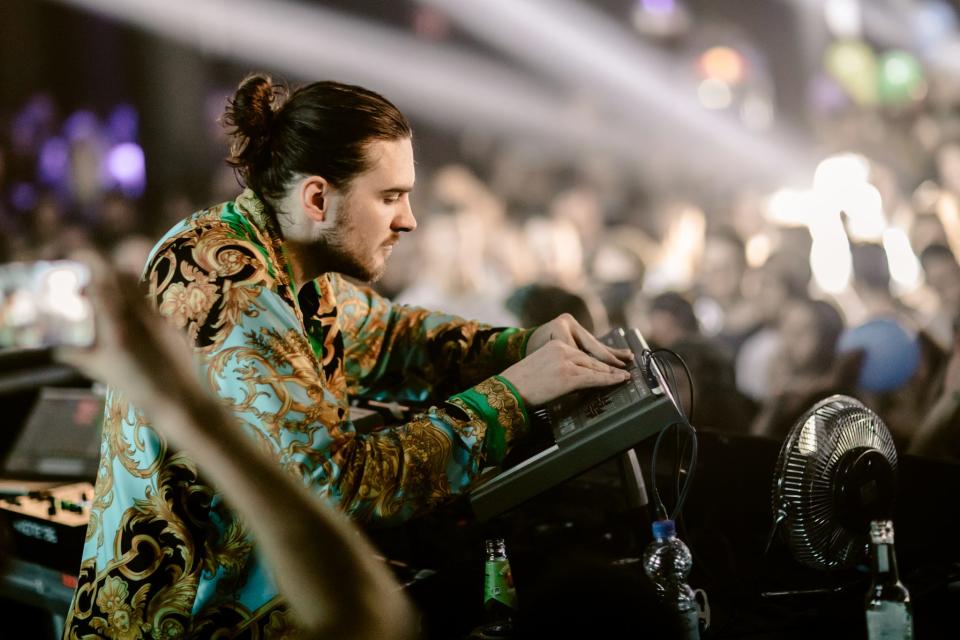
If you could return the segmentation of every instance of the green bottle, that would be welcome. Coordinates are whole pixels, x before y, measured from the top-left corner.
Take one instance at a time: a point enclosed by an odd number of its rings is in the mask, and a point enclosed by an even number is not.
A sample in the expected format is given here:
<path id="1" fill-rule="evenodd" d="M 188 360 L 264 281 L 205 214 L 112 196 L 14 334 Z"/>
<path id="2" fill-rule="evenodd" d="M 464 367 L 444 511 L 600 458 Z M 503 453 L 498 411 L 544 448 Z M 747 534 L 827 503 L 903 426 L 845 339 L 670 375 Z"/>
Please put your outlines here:
<path id="1" fill-rule="evenodd" d="M 503 537 L 486 540 L 486 552 L 484 594 L 485 623 L 482 628 L 482 638 L 510 638 L 513 633 L 513 617 L 517 608 L 517 598 Z"/>
<path id="2" fill-rule="evenodd" d="M 912 610 L 909 592 L 900 580 L 894 549 L 894 536 L 892 520 L 876 520 L 871 522 L 870 529 L 873 578 L 866 600 L 866 612 L 867 634 L 869 640 L 913 640 Z"/>

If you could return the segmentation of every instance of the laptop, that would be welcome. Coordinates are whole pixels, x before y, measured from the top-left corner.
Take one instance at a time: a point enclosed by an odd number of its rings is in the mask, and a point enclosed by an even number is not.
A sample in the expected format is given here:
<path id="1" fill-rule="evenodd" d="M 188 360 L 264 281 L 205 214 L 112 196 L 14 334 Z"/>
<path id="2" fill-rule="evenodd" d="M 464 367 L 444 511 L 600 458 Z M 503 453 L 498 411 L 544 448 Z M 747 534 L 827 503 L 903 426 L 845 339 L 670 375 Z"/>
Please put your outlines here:
<path id="1" fill-rule="evenodd" d="M 104 398 L 102 393 L 89 389 L 43 387 L 30 411 L 21 431 L 4 457 L 0 474 L 7 479 L 62 481 L 94 481 L 97 474 L 100 449 L 100 432 L 103 418 Z"/>

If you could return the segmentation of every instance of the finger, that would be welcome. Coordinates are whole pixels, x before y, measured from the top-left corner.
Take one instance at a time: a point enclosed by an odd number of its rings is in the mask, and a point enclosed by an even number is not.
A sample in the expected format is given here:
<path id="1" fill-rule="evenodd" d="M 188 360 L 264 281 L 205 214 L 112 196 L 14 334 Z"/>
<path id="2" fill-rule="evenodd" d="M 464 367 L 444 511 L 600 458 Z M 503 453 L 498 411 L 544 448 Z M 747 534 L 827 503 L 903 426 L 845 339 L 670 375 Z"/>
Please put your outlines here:
<path id="1" fill-rule="evenodd" d="M 593 357 L 579 350 L 572 358 L 572 361 L 579 367 L 593 371 L 606 374 L 614 374 L 620 379 L 625 379 L 629 377 L 629 373 L 619 366 L 612 366 Z"/>
<path id="2" fill-rule="evenodd" d="M 621 369 L 617 369 L 609 367 L 604 371 L 584 367 L 580 369 L 577 378 L 577 384 L 579 388 L 587 388 L 608 386 L 625 382 L 630 378 L 629 373 Z"/>
<path id="3" fill-rule="evenodd" d="M 602 343 L 584 328 L 579 325 L 574 331 L 574 338 L 579 348 L 595 358 L 612 366 L 622 368 L 631 362 L 633 357 L 632 352 L 628 349 L 613 349 Z"/>

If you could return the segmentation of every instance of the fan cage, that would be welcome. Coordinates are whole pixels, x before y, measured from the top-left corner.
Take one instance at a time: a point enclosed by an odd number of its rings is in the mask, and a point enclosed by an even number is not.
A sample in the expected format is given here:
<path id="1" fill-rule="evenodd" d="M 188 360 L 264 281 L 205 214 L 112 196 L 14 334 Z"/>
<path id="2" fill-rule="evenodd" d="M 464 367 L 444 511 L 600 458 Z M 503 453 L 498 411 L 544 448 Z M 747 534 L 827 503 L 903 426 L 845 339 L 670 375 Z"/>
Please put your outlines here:
<path id="1" fill-rule="evenodd" d="M 888 462 L 895 473 L 897 466 L 897 453 L 888 430 L 877 415 L 858 401 L 846 396 L 833 396 L 818 403 L 795 424 L 781 449 L 775 479 L 773 501 L 774 513 L 783 514 L 782 531 L 795 558 L 801 563 L 819 569 L 833 570 L 849 566 L 862 558 L 868 549 L 868 532 L 851 531 L 839 522 L 835 497 L 835 483 L 838 465 L 845 454 L 857 450 L 877 450 Z"/>

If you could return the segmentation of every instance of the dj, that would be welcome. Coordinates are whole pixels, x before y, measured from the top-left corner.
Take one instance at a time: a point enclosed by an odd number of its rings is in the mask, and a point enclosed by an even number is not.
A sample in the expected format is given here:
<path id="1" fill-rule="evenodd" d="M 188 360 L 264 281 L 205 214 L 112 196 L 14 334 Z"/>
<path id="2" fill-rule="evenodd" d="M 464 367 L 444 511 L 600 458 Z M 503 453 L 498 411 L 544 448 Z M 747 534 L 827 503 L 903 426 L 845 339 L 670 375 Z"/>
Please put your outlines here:
<path id="1" fill-rule="evenodd" d="M 528 428 L 527 409 L 580 388 L 610 385 L 629 378 L 623 367 L 631 354 L 606 348 L 567 315 L 532 330 L 496 328 L 420 309 L 397 306 L 347 279 L 376 281 L 401 234 L 417 227 L 408 199 L 415 182 L 411 130 L 404 116 L 386 99 L 363 88 L 319 81 L 288 94 L 265 76 L 252 76 L 242 83 L 223 116 L 233 135 L 230 161 L 249 187 L 236 199 L 196 213 L 172 228 L 153 250 L 144 273 L 150 296 L 162 315 L 188 335 L 201 368 L 201 376 L 262 450 L 314 493 L 359 521 L 398 522 L 468 489 L 483 465 L 496 464 Z M 67 621 L 66 637 L 279 637 L 294 626 L 264 558 L 246 527 L 185 453 L 169 448 L 140 411 L 113 389 L 108 396 L 97 485 L 78 588 Z M 366 435 L 357 434 L 347 416 L 352 397 L 435 402 L 432 408 L 402 425 Z"/>

